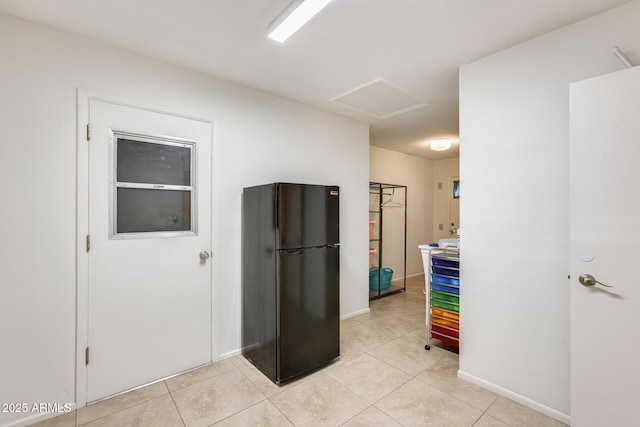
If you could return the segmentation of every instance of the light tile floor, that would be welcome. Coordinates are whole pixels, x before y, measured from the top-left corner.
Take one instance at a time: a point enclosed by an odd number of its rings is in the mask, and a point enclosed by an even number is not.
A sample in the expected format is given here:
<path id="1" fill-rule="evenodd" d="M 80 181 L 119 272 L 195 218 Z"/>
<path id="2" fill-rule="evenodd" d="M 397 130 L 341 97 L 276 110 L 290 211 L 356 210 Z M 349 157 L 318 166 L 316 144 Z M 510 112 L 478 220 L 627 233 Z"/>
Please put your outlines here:
<path id="1" fill-rule="evenodd" d="M 199 427 L 208 426 L 437 426 L 483 427 L 564 426 L 560 422 L 458 378 L 458 355 L 433 340 L 431 351 L 425 351 L 426 336 L 423 276 L 407 280 L 407 291 L 372 301 L 370 313 L 344 320 L 341 325 L 341 357 L 325 368 L 281 386 L 273 384 L 240 355 L 80 409 L 34 425 L 41 427 L 164 426 Z"/>

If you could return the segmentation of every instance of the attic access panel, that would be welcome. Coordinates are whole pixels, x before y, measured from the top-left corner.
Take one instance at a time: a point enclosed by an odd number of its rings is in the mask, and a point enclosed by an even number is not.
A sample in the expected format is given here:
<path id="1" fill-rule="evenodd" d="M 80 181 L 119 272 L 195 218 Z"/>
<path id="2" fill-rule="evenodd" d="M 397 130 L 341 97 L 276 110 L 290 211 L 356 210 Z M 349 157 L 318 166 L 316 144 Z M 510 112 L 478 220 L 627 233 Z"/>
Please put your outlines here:
<path id="1" fill-rule="evenodd" d="M 427 103 L 422 103 L 398 86 L 384 79 L 380 78 L 357 88 L 333 99 L 331 101 L 351 109 L 379 119 L 383 119 L 397 115 L 430 105 Z"/>

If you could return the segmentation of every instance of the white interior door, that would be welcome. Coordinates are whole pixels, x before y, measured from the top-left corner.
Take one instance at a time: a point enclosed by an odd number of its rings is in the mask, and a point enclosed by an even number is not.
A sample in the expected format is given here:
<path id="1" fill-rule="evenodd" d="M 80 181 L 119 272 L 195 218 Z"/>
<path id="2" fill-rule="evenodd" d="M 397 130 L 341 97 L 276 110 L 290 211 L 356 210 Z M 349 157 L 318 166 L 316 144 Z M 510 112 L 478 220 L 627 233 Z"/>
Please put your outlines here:
<path id="1" fill-rule="evenodd" d="M 91 138 L 89 144 L 89 229 L 90 240 L 88 286 L 88 317 L 87 338 L 90 354 L 87 369 L 87 401 L 93 401 L 212 361 L 211 306 L 212 279 L 211 260 L 200 258 L 201 252 L 211 253 L 211 123 L 91 99 L 89 106 Z"/>
<path id="2" fill-rule="evenodd" d="M 640 368 L 638 361 L 640 346 L 640 288 L 634 265 L 640 260 L 640 194 L 635 187 L 640 183 L 640 143 L 640 67 L 576 83 L 571 86 L 571 140 L 570 149 L 571 215 L 571 264 L 570 295 L 571 349 L 571 425 L 580 427 L 623 426 L 638 426 L 637 390 L 640 383 Z M 611 288 L 599 284 L 584 286 L 579 283 L 579 276 L 586 273 Z"/>

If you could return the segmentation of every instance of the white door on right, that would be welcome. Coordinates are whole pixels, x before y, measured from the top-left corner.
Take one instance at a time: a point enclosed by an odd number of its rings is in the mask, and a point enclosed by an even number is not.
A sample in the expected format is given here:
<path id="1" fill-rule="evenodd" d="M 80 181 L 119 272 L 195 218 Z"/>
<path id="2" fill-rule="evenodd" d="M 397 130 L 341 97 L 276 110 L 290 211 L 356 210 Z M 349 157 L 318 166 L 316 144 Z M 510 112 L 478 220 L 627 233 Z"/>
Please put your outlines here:
<path id="1" fill-rule="evenodd" d="M 640 66 L 572 84 L 570 111 L 570 212 L 571 234 L 570 316 L 571 424 L 576 427 L 640 426 L 639 400 L 640 374 L 640 279 L 635 274 L 636 263 L 640 264 L 640 188 L 640 142 Z"/>

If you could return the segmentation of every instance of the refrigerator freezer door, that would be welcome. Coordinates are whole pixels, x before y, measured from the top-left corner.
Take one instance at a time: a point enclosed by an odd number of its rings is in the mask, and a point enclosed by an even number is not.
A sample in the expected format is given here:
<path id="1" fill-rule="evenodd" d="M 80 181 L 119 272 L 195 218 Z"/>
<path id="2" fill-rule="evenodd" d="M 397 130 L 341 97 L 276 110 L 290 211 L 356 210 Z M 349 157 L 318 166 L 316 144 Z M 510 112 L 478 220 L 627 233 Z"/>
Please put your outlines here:
<path id="1" fill-rule="evenodd" d="M 339 247 L 326 247 L 300 250 L 278 251 L 278 285 L 280 312 L 278 324 L 279 332 L 278 367 L 278 381 L 284 381 L 324 365 L 339 356 L 340 331 L 339 310 Z"/>
<path id="2" fill-rule="evenodd" d="M 280 183 L 278 187 L 278 204 L 277 219 L 278 237 L 277 241 L 278 249 L 289 249 L 330 245 L 339 243 L 339 186 L 324 186 Z"/>
<path id="3" fill-rule="evenodd" d="M 277 328 L 277 289 L 276 282 L 277 258 L 275 248 L 275 221 L 276 211 L 275 185 L 245 188 L 243 192 L 242 217 L 242 353 L 271 380 L 276 382 Z"/>

